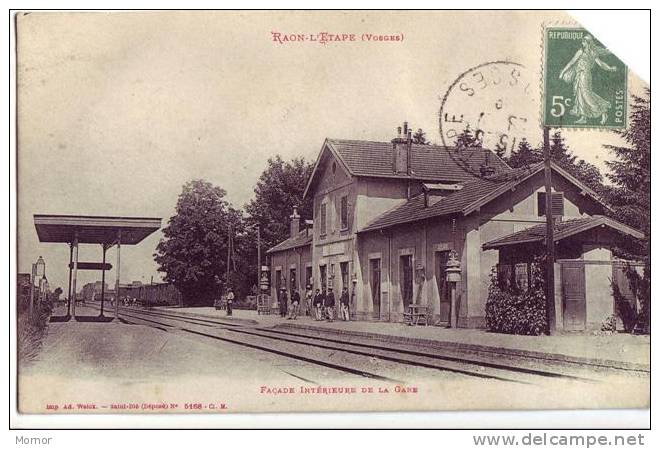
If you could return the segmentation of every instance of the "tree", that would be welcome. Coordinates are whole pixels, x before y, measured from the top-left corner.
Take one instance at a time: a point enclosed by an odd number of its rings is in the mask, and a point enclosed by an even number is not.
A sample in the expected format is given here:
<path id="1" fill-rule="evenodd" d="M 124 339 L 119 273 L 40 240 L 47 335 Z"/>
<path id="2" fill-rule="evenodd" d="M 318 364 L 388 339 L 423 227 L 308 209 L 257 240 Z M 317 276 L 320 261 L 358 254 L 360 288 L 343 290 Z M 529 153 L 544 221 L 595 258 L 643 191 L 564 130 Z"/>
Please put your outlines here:
<path id="1" fill-rule="evenodd" d="M 509 157 L 504 159 L 510 167 L 515 168 L 528 167 L 543 161 L 543 156 L 542 152 L 536 149 L 533 149 L 527 139 L 523 138 L 519 143 L 517 148 L 512 151 Z"/>
<path id="2" fill-rule="evenodd" d="M 647 90 L 647 98 L 633 97 L 630 125 L 628 129 L 618 133 L 628 145 L 624 146 L 605 145 L 606 148 L 614 154 L 615 160 L 605 162 L 610 171 L 607 176 L 613 185 L 608 192 L 609 201 L 614 209 L 617 219 L 637 229 L 643 230 L 650 238 L 650 205 L 651 183 L 650 164 L 651 158 L 650 137 L 650 90 Z M 650 249 L 648 239 L 644 246 L 639 248 L 638 256 L 645 256 Z"/>
<path id="3" fill-rule="evenodd" d="M 274 246 L 289 237 L 290 229 L 290 216 L 293 210 L 293 206 L 297 206 L 301 217 L 311 219 L 313 215 L 313 206 L 311 197 L 303 200 L 304 190 L 313 168 L 304 158 L 296 158 L 286 162 L 278 155 L 274 158 L 270 158 L 254 189 L 255 197 L 244 207 L 248 215 L 247 222 L 251 225 L 259 225 L 260 229 L 263 248 L 267 249 Z"/>
<path id="4" fill-rule="evenodd" d="M 602 175 L 597 167 L 577 157 L 566 144 L 564 139 L 560 131 L 555 131 L 550 138 L 550 156 L 552 160 L 575 177 L 597 193 L 602 195 L 604 190 Z M 527 167 L 544 161 L 543 148 L 533 148 L 524 137 L 519 143 L 517 148 L 505 160 L 511 168 Z"/>
<path id="5" fill-rule="evenodd" d="M 477 147 L 478 148 L 482 147 L 482 141 L 479 137 L 474 134 L 468 125 L 456 138 L 455 145 L 457 149 L 473 148 Z"/>
<path id="6" fill-rule="evenodd" d="M 221 287 L 227 287 L 226 275 L 228 240 L 230 233 L 239 234 L 244 233 L 241 213 L 233 208 L 225 199 L 226 191 L 203 180 L 193 180 L 185 183 L 176 205 L 176 214 L 168 220 L 168 224 L 163 230 L 163 237 L 157 246 L 154 258 L 159 265 L 158 271 L 165 273 L 165 280 L 174 284 L 181 293 L 185 305 L 210 305 L 219 294 Z"/>
<path id="7" fill-rule="evenodd" d="M 427 140 L 426 135 L 426 133 L 420 128 L 413 134 L 412 138 L 412 142 L 415 144 L 424 145 L 431 145 L 431 142 Z"/>
<path id="8" fill-rule="evenodd" d="M 610 171 L 607 176 L 613 185 L 607 190 L 608 199 L 613 209 L 612 217 L 644 232 L 644 239 L 641 243 L 633 239 L 622 239 L 617 252 L 625 257 L 641 259 L 644 263 L 644 269 L 641 277 L 633 271 L 629 271 L 629 278 L 639 292 L 638 296 L 642 304 L 642 309 L 640 315 L 641 323 L 648 331 L 650 324 L 650 262 L 651 256 L 650 239 L 651 228 L 651 132 L 650 89 L 646 89 L 644 97 L 633 96 L 633 104 L 631 109 L 630 124 L 627 130 L 617 132 L 628 145 L 624 146 L 604 145 L 615 155 L 615 160 L 606 162 Z"/>

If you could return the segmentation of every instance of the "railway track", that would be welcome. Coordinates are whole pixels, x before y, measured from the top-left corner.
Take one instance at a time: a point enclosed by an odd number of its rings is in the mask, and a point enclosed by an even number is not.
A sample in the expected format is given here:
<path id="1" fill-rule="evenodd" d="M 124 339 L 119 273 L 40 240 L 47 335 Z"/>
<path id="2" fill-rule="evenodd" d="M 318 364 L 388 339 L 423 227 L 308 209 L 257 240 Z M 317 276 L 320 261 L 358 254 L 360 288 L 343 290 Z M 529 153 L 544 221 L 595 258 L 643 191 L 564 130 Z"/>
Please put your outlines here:
<path id="1" fill-rule="evenodd" d="M 165 331 L 178 330 L 202 337 L 221 341 L 263 351 L 364 377 L 399 383 L 406 383 L 364 369 L 364 361 L 373 358 L 390 363 L 405 365 L 477 378 L 528 384 L 534 384 L 543 379 L 559 379 L 564 381 L 593 383 L 597 380 L 578 374 L 568 374 L 560 368 L 532 366 L 528 361 L 516 361 L 509 360 L 505 363 L 493 361 L 492 357 L 475 355 L 438 353 L 405 348 L 395 344 L 385 347 L 366 341 L 345 341 L 323 335 L 311 335 L 310 331 L 292 331 L 243 325 L 209 318 L 197 317 L 165 311 L 123 308 L 120 311 L 120 319 L 128 323 L 148 325 Z M 328 353 L 333 354 L 340 353 L 349 358 L 341 363 L 328 362 Z"/>

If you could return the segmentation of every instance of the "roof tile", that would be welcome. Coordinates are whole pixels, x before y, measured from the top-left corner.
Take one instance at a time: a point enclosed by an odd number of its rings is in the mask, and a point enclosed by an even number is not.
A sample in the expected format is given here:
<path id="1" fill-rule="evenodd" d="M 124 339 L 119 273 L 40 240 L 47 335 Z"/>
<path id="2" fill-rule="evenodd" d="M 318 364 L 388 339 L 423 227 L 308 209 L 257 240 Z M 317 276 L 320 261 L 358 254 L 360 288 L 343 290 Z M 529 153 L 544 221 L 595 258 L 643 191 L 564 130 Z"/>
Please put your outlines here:
<path id="1" fill-rule="evenodd" d="M 598 226 L 603 225 L 632 236 L 636 238 L 643 238 L 643 234 L 638 231 L 612 219 L 607 217 L 597 215 L 581 218 L 570 219 L 555 223 L 553 235 L 555 242 L 571 236 L 588 230 Z M 546 224 L 543 223 L 493 240 L 482 245 L 484 249 L 495 249 L 504 246 L 526 243 L 543 242 L 546 237 Z"/>
<path id="2" fill-rule="evenodd" d="M 287 239 L 266 251 L 269 254 L 299 247 L 310 245 L 313 237 L 310 232 L 309 236 L 307 230 L 303 230 L 295 237 Z"/>
<path id="3" fill-rule="evenodd" d="M 328 139 L 327 142 L 340 157 L 352 174 L 358 176 L 407 178 L 429 180 L 461 181 L 474 178 L 480 174 L 480 167 L 487 161 L 490 166 L 494 168 L 496 173 L 503 173 L 511 170 L 508 165 L 488 149 L 476 148 L 467 149 L 460 153 L 454 148 L 434 145 L 423 145 L 413 144 L 411 155 L 411 175 L 396 173 L 392 170 L 393 152 L 393 145 L 389 142 L 383 142 L 335 139 Z"/>

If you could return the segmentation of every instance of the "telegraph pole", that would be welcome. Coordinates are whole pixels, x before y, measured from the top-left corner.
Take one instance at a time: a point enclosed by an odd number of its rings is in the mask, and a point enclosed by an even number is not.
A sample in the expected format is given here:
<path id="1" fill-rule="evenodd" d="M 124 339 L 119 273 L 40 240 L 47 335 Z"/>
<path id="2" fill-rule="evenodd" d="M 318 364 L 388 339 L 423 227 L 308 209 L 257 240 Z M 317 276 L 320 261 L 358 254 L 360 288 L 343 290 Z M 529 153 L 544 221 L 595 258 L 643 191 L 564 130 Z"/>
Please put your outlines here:
<path id="1" fill-rule="evenodd" d="M 232 232 L 232 228 L 231 224 L 228 224 L 227 245 L 227 249 L 226 272 L 226 279 L 225 292 L 229 286 L 230 270 L 231 252 L 232 238 L 231 234 Z"/>
<path id="2" fill-rule="evenodd" d="M 547 335 L 554 335 L 556 328 L 555 301 L 554 274 L 555 249 L 554 240 L 554 225 L 552 213 L 552 186 L 551 161 L 549 135 L 550 128 L 547 126 L 543 126 L 543 145 L 544 163 L 545 185 L 545 204 L 546 226 L 546 302 Z"/>
<path id="3" fill-rule="evenodd" d="M 260 239 L 260 226 L 257 224 L 256 228 L 257 232 L 257 284 L 256 282 L 257 290 L 257 296 L 259 293 L 260 289 L 260 285 L 261 263 L 261 251 L 260 244 L 261 246 Z"/>

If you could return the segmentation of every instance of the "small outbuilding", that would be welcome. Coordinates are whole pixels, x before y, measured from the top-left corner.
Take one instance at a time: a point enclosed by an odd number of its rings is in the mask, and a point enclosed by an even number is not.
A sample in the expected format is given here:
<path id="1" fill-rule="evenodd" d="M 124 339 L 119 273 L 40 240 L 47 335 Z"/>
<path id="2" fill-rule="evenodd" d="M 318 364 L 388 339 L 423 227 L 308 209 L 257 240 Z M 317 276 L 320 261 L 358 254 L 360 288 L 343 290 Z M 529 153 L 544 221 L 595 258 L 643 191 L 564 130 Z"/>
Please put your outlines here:
<path id="1" fill-rule="evenodd" d="M 555 304 L 557 328 L 569 331 L 579 330 L 598 329 L 606 319 L 616 312 L 611 284 L 613 280 L 619 285 L 623 294 L 631 303 L 636 301 L 632 295 L 624 272 L 626 264 L 636 267 L 642 265 L 634 262 L 617 260 L 612 255 L 612 248 L 622 234 L 640 239 L 644 237 L 642 233 L 626 225 L 604 216 L 595 215 L 586 217 L 557 221 L 554 228 L 554 235 L 556 260 L 555 265 Z M 523 289 L 530 285 L 531 265 L 537 257 L 545 253 L 546 224 L 541 224 L 489 241 L 483 245 L 483 250 L 499 250 L 499 258 L 497 270 L 499 281 L 514 284 Z"/>

